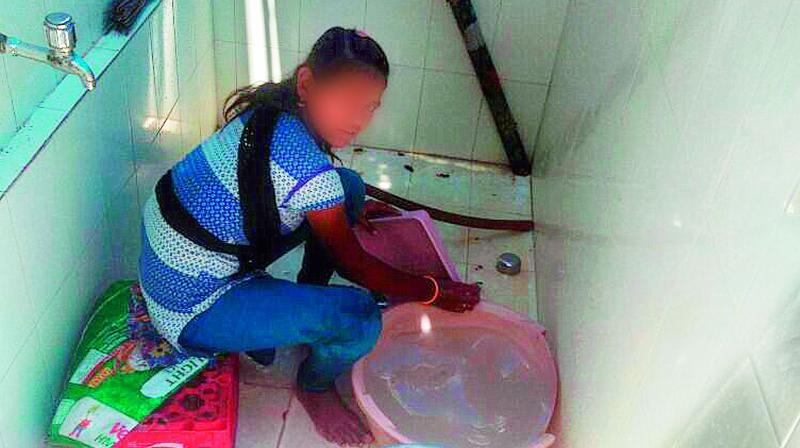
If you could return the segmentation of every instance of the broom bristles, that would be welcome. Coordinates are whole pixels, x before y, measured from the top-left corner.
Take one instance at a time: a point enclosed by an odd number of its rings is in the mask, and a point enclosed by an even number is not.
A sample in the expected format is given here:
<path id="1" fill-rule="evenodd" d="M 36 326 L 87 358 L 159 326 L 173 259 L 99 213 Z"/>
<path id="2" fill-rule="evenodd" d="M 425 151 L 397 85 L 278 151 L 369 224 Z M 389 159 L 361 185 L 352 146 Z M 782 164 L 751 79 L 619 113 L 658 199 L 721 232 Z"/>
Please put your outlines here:
<path id="1" fill-rule="evenodd" d="M 122 34 L 128 34 L 139 15 L 149 0 L 114 0 L 109 6 L 106 12 L 105 21 L 106 32 L 111 31 L 115 31 Z"/>

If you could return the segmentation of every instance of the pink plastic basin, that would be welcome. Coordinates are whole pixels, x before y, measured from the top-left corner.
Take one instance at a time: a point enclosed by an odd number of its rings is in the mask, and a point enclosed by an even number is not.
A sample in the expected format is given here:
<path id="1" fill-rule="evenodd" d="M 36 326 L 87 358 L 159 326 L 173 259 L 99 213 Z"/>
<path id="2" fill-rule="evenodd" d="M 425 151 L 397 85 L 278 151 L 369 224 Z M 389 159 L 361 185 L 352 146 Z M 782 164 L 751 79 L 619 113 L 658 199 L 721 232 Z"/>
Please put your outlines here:
<path id="1" fill-rule="evenodd" d="M 466 331 L 470 335 L 484 335 L 501 334 L 503 342 L 514 347 L 515 364 L 524 365 L 523 374 L 530 380 L 535 378 L 535 400 L 521 404 L 526 419 L 524 427 L 533 429 L 523 444 L 502 448 L 545 448 L 554 444 L 555 438 L 545 432 L 556 404 L 557 384 L 556 368 L 546 342 L 544 328 L 526 317 L 483 298 L 482 303 L 470 313 L 460 314 L 447 312 L 434 307 L 415 304 L 407 304 L 392 308 L 384 313 L 382 334 L 373 351 L 353 366 L 352 381 L 356 401 L 366 416 L 371 429 L 380 445 L 400 443 L 436 443 L 436 440 L 415 440 L 405 432 L 414 433 L 413 424 L 405 429 L 394 422 L 392 417 L 403 418 L 397 406 L 382 410 L 374 396 L 378 364 L 404 357 L 405 346 L 398 342 L 411 335 L 424 345 L 441 335 Z M 359 238 L 365 249 L 395 267 L 418 274 L 430 273 L 458 280 L 459 276 L 444 247 L 434 224 L 425 212 L 410 212 L 402 216 L 375 221 L 378 235 L 369 235 L 361 232 Z M 443 426 L 453 419 L 451 409 L 438 403 L 424 403 L 434 398 L 424 391 L 416 391 L 425 411 L 425 421 L 441 421 Z M 460 354 L 443 349 L 440 356 L 459 358 Z M 462 383 L 455 386 L 459 394 L 470 389 Z M 408 357 L 411 365 L 418 354 L 410 353 Z M 437 350 L 442 344 L 429 344 L 430 350 Z M 480 356 L 492 357 L 493 352 L 484 351 Z M 444 372 L 445 380 L 451 388 L 453 384 Z M 503 366 L 502 360 L 486 360 Z M 442 439 L 438 443 L 451 446 Z M 458 403 L 449 408 L 459 408 Z M 447 415 L 436 415 L 440 411 Z M 516 408 L 519 414 L 519 401 Z"/>

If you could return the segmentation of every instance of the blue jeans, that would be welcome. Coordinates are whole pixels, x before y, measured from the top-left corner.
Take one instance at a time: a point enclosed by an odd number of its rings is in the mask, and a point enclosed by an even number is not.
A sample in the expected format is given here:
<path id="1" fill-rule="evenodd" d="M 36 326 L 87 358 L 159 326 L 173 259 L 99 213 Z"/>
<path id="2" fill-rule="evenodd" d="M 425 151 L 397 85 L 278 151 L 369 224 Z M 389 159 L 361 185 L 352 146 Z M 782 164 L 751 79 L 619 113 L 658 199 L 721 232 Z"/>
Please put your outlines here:
<path id="1" fill-rule="evenodd" d="M 220 297 L 209 309 L 195 317 L 184 329 L 179 338 L 180 344 L 191 351 L 210 353 L 238 352 L 245 351 L 261 364 L 269 364 L 274 357 L 274 348 L 306 343 L 312 351 L 300 368 L 297 381 L 304 390 L 323 391 L 332 387 L 336 377 L 345 372 L 360 358 L 369 352 L 377 341 L 381 327 L 381 316 L 378 306 L 368 291 L 351 287 L 327 285 L 334 271 L 334 266 L 324 247 L 313 236 L 306 222 L 298 230 L 280 239 L 273 261 L 304 241 L 306 245 L 302 267 L 296 283 L 265 276 L 260 276 L 236 285 Z M 360 176 L 352 170 L 337 167 L 344 189 L 347 214 L 352 226 L 362 211 L 365 199 L 365 188 Z"/>

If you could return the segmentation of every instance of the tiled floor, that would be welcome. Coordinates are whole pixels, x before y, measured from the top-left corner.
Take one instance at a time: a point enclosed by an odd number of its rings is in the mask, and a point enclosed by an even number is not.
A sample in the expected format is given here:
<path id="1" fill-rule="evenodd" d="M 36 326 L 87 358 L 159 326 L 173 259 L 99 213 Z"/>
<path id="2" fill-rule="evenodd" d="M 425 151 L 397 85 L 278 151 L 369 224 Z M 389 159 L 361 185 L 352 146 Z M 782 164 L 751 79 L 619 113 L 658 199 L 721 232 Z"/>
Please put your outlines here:
<path id="1" fill-rule="evenodd" d="M 516 178 L 508 170 L 485 164 L 388 151 L 364 149 L 338 152 L 343 164 L 358 171 L 367 182 L 412 200 L 455 212 L 490 218 L 531 219 L 529 178 Z M 304 356 L 300 350 L 279 351 L 277 362 L 268 369 L 257 367 L 243 356 L 242 368 L 237 448 L 303 448 L 334 447 L 316 434 L 306 413 L 293 396 L 290 388 L 298 360 Z M 483 289 L 483 298 L 493 300 L 536 318 L 536 312 L 532 234 L 468 229 L 442 223 L 436 223 L 452 258 L 458 265 L 464 278 L 470 282 L 481 282 Z M 509 251 L 518 254 L 523 261 L 523 273 L 512 277 L 499 274 L 494 268 L 495 259 L 500 253 Z M 269 270 L 277 277 L 294 279 L 302 256 L 302 247 L 275 263 Z M 341 381 L 340 390 L 345 396 L 349 394 L 347 381 Z"/>

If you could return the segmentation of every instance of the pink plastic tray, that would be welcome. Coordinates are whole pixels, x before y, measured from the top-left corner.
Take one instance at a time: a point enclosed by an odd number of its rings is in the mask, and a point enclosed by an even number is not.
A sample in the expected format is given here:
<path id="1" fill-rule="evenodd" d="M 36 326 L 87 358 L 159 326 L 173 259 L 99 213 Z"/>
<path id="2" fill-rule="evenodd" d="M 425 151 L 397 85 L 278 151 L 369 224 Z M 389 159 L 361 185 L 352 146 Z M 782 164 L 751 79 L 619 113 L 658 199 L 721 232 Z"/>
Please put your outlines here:
<path id="1" fill-rule="evenodd" d="M 374 236 L 359 226 L 356 230 L 357 237 L 366 251 L 390 265 L 405 272 L 420 275 L 432 275 L 436 277 L 460 280 L 455 264 L 450 260 L 440 235 L 434 223 L 425 211 L 404 212 L 401 216 L 385 218 L 371 221 L 378 231 Z"/>

